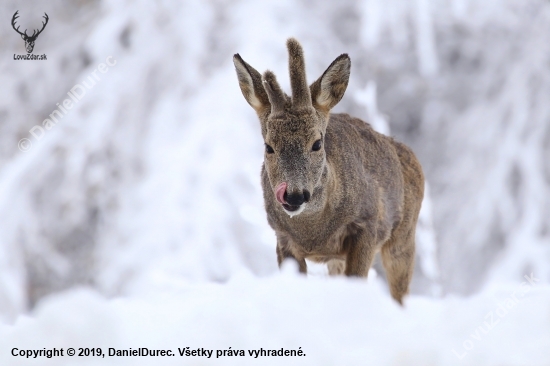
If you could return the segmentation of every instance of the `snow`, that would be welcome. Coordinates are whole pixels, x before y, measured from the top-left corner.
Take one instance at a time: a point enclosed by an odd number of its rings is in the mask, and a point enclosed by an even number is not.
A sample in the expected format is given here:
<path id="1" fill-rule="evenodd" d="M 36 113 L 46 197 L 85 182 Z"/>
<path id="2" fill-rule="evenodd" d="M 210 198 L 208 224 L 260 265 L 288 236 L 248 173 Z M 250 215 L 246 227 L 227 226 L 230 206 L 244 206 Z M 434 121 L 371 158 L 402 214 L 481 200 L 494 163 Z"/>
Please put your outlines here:
<path id="1" fill-rule="evenodd" d="M 246 365 L 251 364 L 344 365 L 505 365 L 542 365 L 550 359 L 550 286 L 540 283 L 536 277 L 530 281 L 492 288 L 469 298 L 447 297 L 445 301 L 421 296 L 410 296 L 404 309 L 391 300 L 383 283 L 375 278 L 366 283 L 360 280 L 330 279 L 319 277 L 304 278 L 288 267 L 282 274 L 260 279 L 243 271 L 224 284 L 157 284 L 156 289 L 132 298 L 106 299 L 94 290 L 82 288 L 45 298 L 29 317 L 23 316 L 12 326 L 0 327 L 0 363 L 7 365 L 48 364 L 62 365 L 111 364 L 123 365 L 162 364 Z M 103 352 L 108 352 L 108 348 L 123 349 L 146 347 L 150 349 L 171 349 L 177 356 L 152 359 L 148 357 L 106 357 L 100 361 L 93 357 L 77 357 L 39 358 L 31 361 L 21 357 L 13 357 L 10 353 L 13 347 L 23 349 L 101 347 Z M 262 357 L 256 359 L 248 354 L 248 350 L 267 349 L 299 350 L 301 346 L 305 357 Z M 212 358 L 179 356 L 178 348 L 214 350 Z M 246 356 L 216 358 L 216 350 L 245 350 Z"/>
<path id="2" fill-rule="evenodd" d="M 548 69 L 550 4 L 542 0 L 428 0 L 262 1 L 232 0 L 169 2 L 131 1 L 71 2 L 33 0 L 20 4 L 5 4 L 5 20 L 19 9 L 24 26 L 41 17 L 34 10 L 45 6 L 51 21 L 35 44 L 35 54 L 46 53 L 49 61 L 16 62 L 9 54 L 24 52 L 22 40 L 8 26 L 0 29 L 7 55 L 0 63 L 0 364 L 214 364 L 409 365 L 548 365 L 550 358 L 550 162 L 550 73 Z M 263 144 L 257 118 L 239 91 L 231 56 L 236 53 L 261 72 L 272 69 L 284 90 L 289 90 L 285 40 L 292 35 L 303 43 L 309 82 L 318 77 L 338 54 L 349 53 L 352 63 L 350 86 L 335 112 L 346 112 L 369 121 L 373 127 L 410 145 L 421 160 L 428 182 L 417 231 L 417 258 L 411 293 L 402 309 L 390 297 L 379 260 L 366 281 L 327 277 L 326 266 L 308 263 L 309 277 L 299 276 L 291 263 L 278 270 L 274 235 L 266 220 L 260 183 Z M 302 349 L 307 356 L 291 358 L 261 358 L 186 359 L 177 356 L 164 359 L 68 357 L 30 360 L 11 356 L 12 347 L 34 350 L 67 347 L 164 348 L 192 347 L 215 350 Z M 116 62 L 56 124 L 39 139 L 28 133 L 62 104 L 71 88 L 87 79 L 111 55 Z M 17 149 L 21 138 L 28 138 L 33 145 L 27 153 Z M 538 278 L 533 286 L 524 276 Z"/>

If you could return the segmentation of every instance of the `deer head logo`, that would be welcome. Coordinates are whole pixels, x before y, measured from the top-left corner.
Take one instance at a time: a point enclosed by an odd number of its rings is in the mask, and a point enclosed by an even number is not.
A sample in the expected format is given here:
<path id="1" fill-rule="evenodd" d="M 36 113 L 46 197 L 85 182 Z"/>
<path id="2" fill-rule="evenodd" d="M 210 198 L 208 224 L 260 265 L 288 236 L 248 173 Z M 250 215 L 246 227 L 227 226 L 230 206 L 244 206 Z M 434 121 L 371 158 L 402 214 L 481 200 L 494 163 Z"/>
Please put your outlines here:
<path id="1" fill-rule="evenodd" d="M 26 29 L 23 33 L 19 31 L 19 25 L 16 29 L 16 20 L 19 16 L 18 15 L 18 11 L 16 11 L 12 18 L 12 26 L 16 32 L 20 34 L 22 38 L 25 42 L 25 46 L 27 53 L 32 53 L 34 47 L 35 41 L 40 33 L 43 31 L 47 24 L 49 19 L 47 14 L 44 15 L 45 22 L 42 22 L 43 26 L 39 31 L 33 29 L 33 34 L 29 36 Z"/>

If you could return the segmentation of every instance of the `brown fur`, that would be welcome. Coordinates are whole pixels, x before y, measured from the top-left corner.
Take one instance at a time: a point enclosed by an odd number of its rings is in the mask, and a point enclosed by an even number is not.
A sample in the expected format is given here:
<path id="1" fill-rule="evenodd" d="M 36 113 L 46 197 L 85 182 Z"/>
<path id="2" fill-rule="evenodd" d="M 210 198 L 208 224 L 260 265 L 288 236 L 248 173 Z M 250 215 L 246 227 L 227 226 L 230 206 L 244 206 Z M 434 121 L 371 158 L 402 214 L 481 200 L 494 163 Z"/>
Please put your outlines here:
<path id="1" fill-rule="evenodd" d="M 340 55 L 327 69 L 320 78 L 308 87 L 302 48 L 296 40 L 290 38 L 287 42 L 292 93 L 292 99 L 282 91 L 273 73 L 267 71 L 263 77 L 237 54 L 234 59 L 240 86 L 245 98 L 258 114 L 265 143 L 274 150 L 273 154 L 266 151 L 261 176 L 268 221 L 277 235 L 277 254 L 279 266 L 286 257 L 296 260 L 302 273 L 307 273 L 306 258 L 318 262 L 327 262 L 331 274 L 344 273 L 348 276 L 366 277 L 376 251 L 380 250 L 392 295 L 400 304 L 407 293 L 413 270 L 415 249 L 415 229 L 423 196 L 424 180 L 421 166 L 412 151 L 403 144 L 373 130 L 369 124 L 345 114 L 329 114 L 343 96 L 348 83 L 351 63 L 347 54 Z M 276 199 L 274 191 L 280 182 L 287 183 L 286 193 L 310 191 L 311 197 L 300 214 L 291 218 Z M 313 151 L 312 146 L 319 138 L 323 143 L 320 151 Z"/>

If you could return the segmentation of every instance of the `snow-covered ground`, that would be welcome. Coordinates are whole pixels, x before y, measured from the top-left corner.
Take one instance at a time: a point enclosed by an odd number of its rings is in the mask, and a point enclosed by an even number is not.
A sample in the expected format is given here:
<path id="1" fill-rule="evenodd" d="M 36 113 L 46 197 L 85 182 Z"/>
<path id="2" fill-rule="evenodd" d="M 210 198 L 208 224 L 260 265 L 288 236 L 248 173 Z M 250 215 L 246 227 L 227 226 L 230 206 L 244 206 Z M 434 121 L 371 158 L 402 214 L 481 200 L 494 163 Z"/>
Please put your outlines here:
<path id="1" fill-rule="evenodd" d="M 164 365 L 287 365 L 549 365 L 550 358 L 550 286 L 534 276 L 527 276 L 523 282 L 487 288 L 483 293 L 467 298 L 450 296 L 443 300 L 420 296 L 411 296 L 403 309 L 391 299 L 382 283 L 373 279 L 368 283 L 358 280 L 315 278 L 304 278 L 287 269 L 283 274 L 260 279 L 246 272 L 240 273 L 224 284 L 211 283 L 199 285 L 166 283 L 160 278 L 154 279 L 154 290 L 141 292 L 140 296 L 107 300 L 96 292 L 88 289 L 73 290 L 44 299 L 30 316 L 21 316 L 14 325 L 0 327 L 0 363 L 4 365 Z M 22 356 L 12 357 L 11 351 L 63 348 L 65 353 L 70 346 L 78 352 L 79 348 L 101 348 L 106 358 L 69 356 L 28 360 Z M 108 357 L 109 348 L 120 350 L 137 349 L 142 347 L 152 350 L 171 350 L 176 356 L 156 357 Z M 265 356 L 256 358 L 248 352 L 259 350 L 303 350 L 304 356 Z M 179 350 L 187 347 L 191 350 L 204 349 L 213 351 L 212 356 L 180 356 Z M 244 351 L 244 355 L 230 356 L 222 356 L 224 351 Z"/>
<path id="2" fill-rule="evenodd" d="M 550 72 L 549 65 L 550 3 L 543 0 L 345 0 L 336 2 L 305 0 L 230 0 L 167 2 L 116 0 L 69 2 L 62 0 L 5 1 L 0 8 L 6 26 L 1 28 L 0 97 L 0 364 L 179 364 L 446 365 L 550 365 Z M 429 183 L 417 232 L 417 263 L 410 296 L 402 309 L 391 300 L 378 262 L 368 282 L 326 277 L 326 269 L 316 266 L 307 279 L 295 274 L 292 265 L 280 273 L 276 264 L 274 236 L 266 221 L 259 178 L 263 146 L 257 118 L 240 93 L 231 58 L 237 52 L 258 70 L 272 69 L 285 90 L 289 90 L 285 41 L 291 35 L 303 42 L 309 81 L 319 76 L 336 56 L 346 51 L 353 61 L 350 85 L 336 112 L 350 112 L 412 146 L 422 163 Z M 107 348 L 214 349 L 214 359 L 171 357 L 165 359 L 69 357 L 30 360 L 10 355 L 13 349 Z M 22 27 L 32 29 L 45 11 L 51 20 L 35 44 L 35 54 L 48 54 L 48 61 L 14 61 L 12 55 L 24 53 L 23 41 L 7 23 L 17 9 Z M 280 349 L 302 350 L 306 356 L 287 358 L 235 356 L 216 359 L 216 350 Z M 58 121 L 49 130 L 41 123 L 57 110 L 74 87 L 87 92 L 66 112 L 54 114 Z M 45 129 L 39 138 L 28 132 L 37 124 Z"/>

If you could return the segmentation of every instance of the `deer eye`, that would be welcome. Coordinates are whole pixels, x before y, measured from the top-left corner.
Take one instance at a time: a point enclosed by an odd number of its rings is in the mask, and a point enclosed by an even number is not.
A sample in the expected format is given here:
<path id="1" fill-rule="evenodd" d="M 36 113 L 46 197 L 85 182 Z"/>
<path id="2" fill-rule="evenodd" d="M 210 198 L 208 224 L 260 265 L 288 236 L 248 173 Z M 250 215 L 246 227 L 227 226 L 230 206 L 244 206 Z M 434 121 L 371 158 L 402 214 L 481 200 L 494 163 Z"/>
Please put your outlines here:
<path id="1" fill-rule="evenodd" d="M 265 143 L 265 148 L 267 153 L 269 154 L 273 154 L 274 152 L 273 148 L 270 145 L 266 144 Z"/>
<path id="2" fill-rule="evenodd" d="M 321 148 L 322 143 L 320 139 L 316 141 L 315 142 L 312 147 L 312 151 L 319 151 Z"/>

